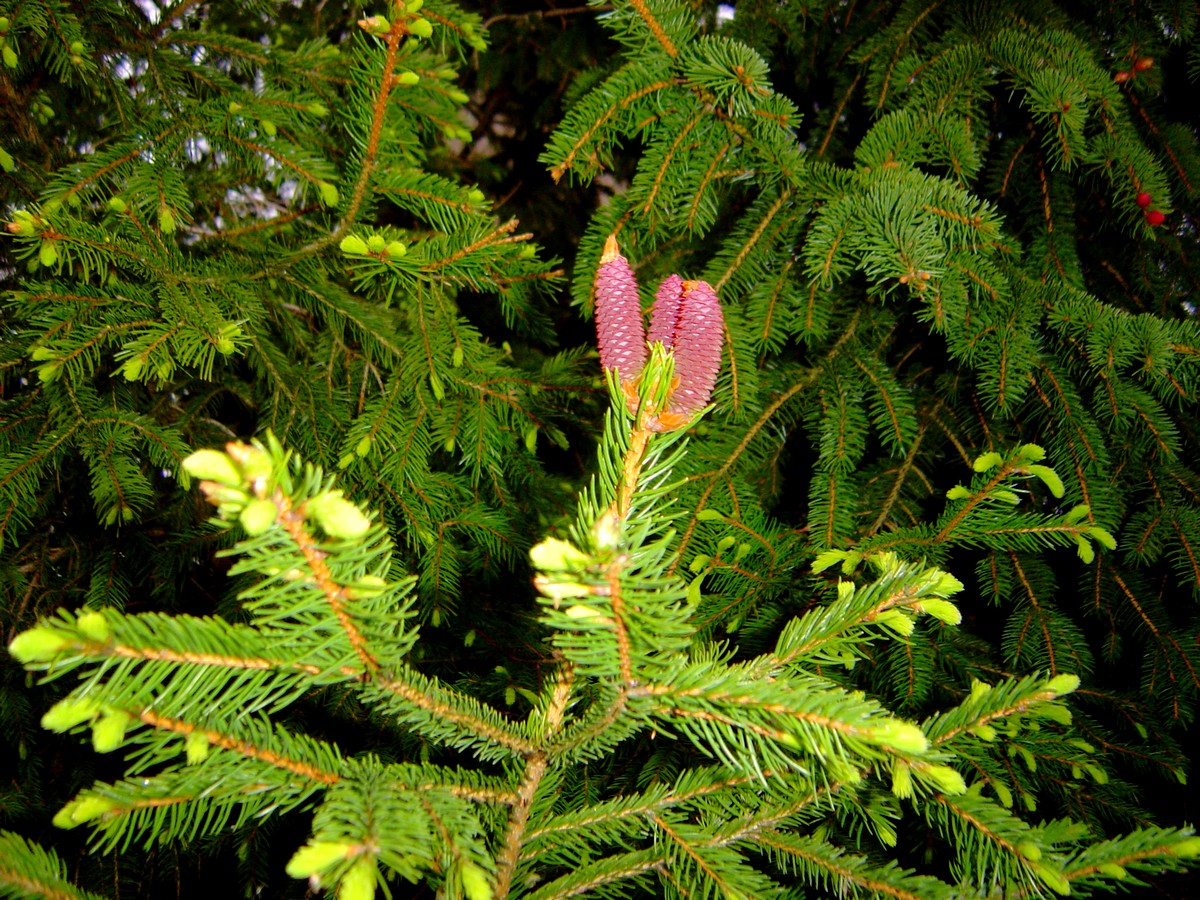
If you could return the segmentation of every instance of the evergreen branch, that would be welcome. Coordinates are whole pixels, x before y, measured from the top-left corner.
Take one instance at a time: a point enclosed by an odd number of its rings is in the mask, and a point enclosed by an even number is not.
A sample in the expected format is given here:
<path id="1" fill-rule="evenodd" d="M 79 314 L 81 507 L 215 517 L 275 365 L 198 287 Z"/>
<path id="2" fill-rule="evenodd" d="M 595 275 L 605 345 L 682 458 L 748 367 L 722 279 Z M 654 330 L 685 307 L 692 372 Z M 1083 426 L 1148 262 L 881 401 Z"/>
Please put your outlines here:
<path id="1" fill-rule="evenodd" d="M 948 900 L 965 896 L 955 888 L 928 876 L 915 876 L 894 865 L 883 868 L 873 868 L 865 857 L 846 853 L 824 842 L 810 838 L 793 836 L 770 830 L 765 831 L 755 838 L 755 842 L 774 852 L 776 856 L 804 864 L 822 873 L 819 877 L 809 873 L 807 880 L 821 883 L 828 889 L 846 890 L 848 884 L 869 892 L 872 897 L 890 897 L 899 900 Z"/>
<path id="2" fill-rule="evenodd" d="M 500 243 L 530 240 L 534 236 L 530 234 L 512 235 L 519 223 L 517 219 L 511 219 L 485 234 L 470 243 L 457 249 L 446 257 L 428 260 L 423 267 L 427 270 L 434 270 L 447 267 L 477 251 Z"/>
<path id="3" fill-rule="evenodd" d="M 741 885 L 736 878 L 735 874 L 724 867 L 717 867 L 716 860 L 707 858 L 702 851 L 708 842 L 701 838 L 697 840 L 697 835 L 686 833 L 693 831 L 680 822 L 673 826 L 660 816 L 653 814 L 650 818 L 660 832 L 665 834 L 705 878 L 704 884 L 718 887 L 725 896 L 742 896 Z M 679 860 L 672 860 L 672 864 L 665 873 L 683 890 L 687 890 L 682 878 L 687 876 L 680 872 Z M 760 875 L 760 881 L 767 881 Z"/>
<path id="4" fill-rule="evenodd" d="M 99 896 L 77 887 L 69 881 L 66 866 L 56 853 L 9 831 L 0 831 L 0 892 L 12 897 L 35 897 L 44 900 L 100 900 Z"/>
<path id="5" fill-rule="evenodd" d="M 542 780 L 547 771 L 549 756 L 543 748 L 528 755 L 525 760 L 525 770 L 518 788 L 515 802 L 511 805 L 501 850 L 497 860 L 497 895 L 502 900 L 507 897 L 526 837 L 530 810 Z M 570 667 L 565 665 L 560 670 L 551 692 L 544 715 L 545 728 L 548 734 L 555 734 L 561 729 L 565 712 L 572 696 L 572 677 Z"/>
<path id="6" fill-rule="evenodd" d="M 400 41 L 410 33 L 406 18 L 398 15 L 393 17 L 391 26 L 385 36 L 385 53 L 371 109 L 371 120 L 361 160 L 361 168 L 351 193 L 351 198 L 337 227 L 328 237 L 321 240 L 313 248 L 333 244 L 348 233 L 362 208 L 377 160 L 389 96 L 395 83 L 394 77 Z"/>
<path id="7" fill-rule="evenodd" d="M 282 167 L 290 170 L 307 182 L 314 185 L 323 180 L 319 173 L 307 168 L 294 158 L 266 144 L 259 143 L 230 134 L 228 138 L 231 142 L 243 147 L 247 150 L 273 160 Z"/>
<path id="8" fill-rule="evenodd" d="M 271 499 L 279 509 L 277 520 L 288 534 L 306 562 L 317 587 L 324 595 L 333 614 L 342 628 L 351 646 L 369 674 L 374 675 L 379 669 L 379 662 L 368 648 L 368 642 L 348 611 L 346 605 L 346 589 L 336 581 L 326 561 L 327 554 L 309 532 L 308 525 L 303 509 L 293 509 L 291 499 L 279 491 Z"/>
<path id="9" fill-rule="evenodd" d="M 194 734 L 203 737 L 208 743 L 289 772 L 311 781 L 326 785 L 336 784 L 341 777 L 338 773 L 324 770 L 304 760 L 294 759 L 270 749 L 257 746 L 253 743 L 212 729 L 203 728 L 187 721 L 160 715 L 148 708 L 128 712 L 147 725 L 159 730 L 168 731 L 188 737 Z"/>
<path id="10" fill-rule="evenodd" d="M 626 612 L 622 595 L 621 575 L 623 574 L 623 560 L 617 556 L 610 565 L 606 573 L 609 590 L 608 598 L 612 609 L 612 617 L 619 660 L 619 670 L 622 681 L 627 685 L 631 685 L 635 682 L 630 641 L 626 623 Z"/>
<path id="11" fill-rule="evenodd" d="M 907 452 L 897 470 L 890 489 L 875 519 L 863 533 L 863 537 L 870 537 L 877 534 L 889 518 L 894 507 L 899 498 L 904 485 L 913 469 L 918 457 L 918 452 L 928 428 L 928 422 L 922 422 L 918 427 L 913 440 L 909 443 Z"/>
<path id="12" fill-rule="evenodd" d="M 527 738 L 485 717 L 484 708 L 471 698 L 432 683 L 415 672 L 399 672 L 390 677 L 379 679 L 367 686 L 368 697 L 377 691 L 388 698 L 401 701 L 405 706 L 428 715 L 436 722 L 450 727 L 455 735 L 482 739 L 506 750 L 513 755 L 528 756 L 536 751 L 536 745 Z M 470 708 L 478 706 L 473 713 Z"/>
<path id="13" fill-rule="evenodd" d="M 924 723 L 923 729 L 934 744 L 943 744 L 971 730 L 987 731 L 981 728 L 995 721 L 1032 710 L 1037 714 L 1037 707 L 1068 693 L 1078 681 L 1073 675 L 1049 680 L 1035 677 L 1007 681 L 999 685 L 991 686 L 976 682 L 969 697 L 956 709 L 943 713 Z M 1042 709 L 1042 713 L 1049 719 L 1058 713 Z"/>
<path id="14" fill-rule="evenodd" d="M 723 160 L 733 147 L 733 142 L 729 141 L 723 144 L 712 157 L 705 171 L 698 181 L 693 199 L 690 205 L 686 221 L 686 227 L 689 232 L 697 229 L 697 217 L 700 211 L 702 201 L 709 192 L 711 184 L 719 178 L 726 177 L 727 173 L 717 171 L 718 164 Z"/>
<path id="15" fill-rule="evenodd" d="M 677 57 L 679 52 L 669 36 L 650 10 L 644 0 L 627 0 L 646 24 L 667 55 L 673 58 Z"/>
<path id="16" fill-rule="evenodd" d="M 1169 829 L 1150 827 L 1120 837 L 1101 842 L 1080 851 L 1063 864 L 1063 877 L 1069 882 L 1078 882 L 1082 886 L 1105 883 L 1110 879 L 1125 880 L 1128 869 L 1152 872 L 1179 871 L 1186 865 L 1185 860 L 1200 851 L 1200 843 L 1189 829 Z"/>
<path id="17" fill-rule="evenodd" d="M 679 164 L 680 146 L 693 130 L 702 123 L 702 115 L 698 111 L 693 113 L 675 135 L 668 150 L 664 153 L 661 161 L 653 176 L 647 195 L 642 207 L 643 213 L 650 213 L 653 208 L 656 197 L 663 190 L 664 184 L 673 167 Z"/>
<path id="18" fill-rule="evenodd" d="M 570 873 L 539 887 L 525 896 L 527 900 L 567 900 L 572 897 L 596 896 L 607 886 L 638 878 L 651 873 L 663 873 L 667 864 L 663 848 L 653 847 L 616 854 L 611 854 L 600 860 L 580 866 Z"/>
<path id="19" fill-rule="evenodd" d="M 702 477 L 707 482 L 682 533 L 675 559 L 667 571 L 673 574 L 679 561 L 684 558 L 684 553 L 699 522 L 699 515 L 706 509 L 712 493 L 719 484 L 727 478 L 734 465 L 753 441 L 783 406 L 800 392 L 813 384 L 820 373 L 816 368 L 807 371 L 769 404 L 751 426 L 717 471 L 699 476 L 691 476 L 694 481 Z"/>
<path id="20" fill-rule="evenodd" d="M 557 183 L 567 171 L 573 167 L 575 159 L 582 151 L 611 119 L 642 98 L 659 91 L 672 87 L 675 83 L 673 78 L 665 78 L 641 86 L 630 95 L 614 98 L 614 102 L 603 111 L 596 114 L 587 127 L 566 150 L 561 159 L 551 170 L 551 177 Z"/>
<path id="21" fill-rule="evenodd" d="M 594 753 L 603 753 L 608 746 L 616 744 L 638 728 L 635 715 L 630 709 L 629 695 L 624 683 L 611 687 L 612 698 L 602 706 L 594 705 L 584 716 L 579 716 L 566 726 L 557 740 L 544 746 L 547 755 L 556 760 L 581 752 Z"/>
<path id="22" fill-rule="evenodd" d="M 746 239 L 732 256 L 731 260 L 714 284 L 714 289 L 720 292 L 736 271 L 753 251 L 767 229 L 772 223 L 779 212 L 788 202 L 792 196 L 790 191 L 784 190 L 766 210 Z"/>

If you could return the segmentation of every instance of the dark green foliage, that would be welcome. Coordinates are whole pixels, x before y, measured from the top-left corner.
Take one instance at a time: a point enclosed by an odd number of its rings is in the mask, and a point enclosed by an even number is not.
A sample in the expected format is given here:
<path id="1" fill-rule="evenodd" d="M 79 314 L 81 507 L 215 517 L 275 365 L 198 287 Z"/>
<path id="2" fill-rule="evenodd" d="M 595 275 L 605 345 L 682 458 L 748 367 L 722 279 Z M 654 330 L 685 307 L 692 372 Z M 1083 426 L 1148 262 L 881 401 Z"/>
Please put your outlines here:
<path id="1" fill-rule="evenodd" d="M 246 0 L 173 5 L 0 0 L 0 196 L 7 233 L 0 242 L 0 610 L 15 661 L 3 668 L 0 895 L 305 896 L 306 879 L 358 899 L 384 879 L 395 896 L 945 897 L 1094 895 L 1128 886 L 1188 896 L 1183 869 L 1200 853 L 1183 800 L 1200 675 L 1197 253 L 1197 11 L 1191 4 L 695 2 L 620 0 L 608 8 Z M 634 266 L 644 303 L 667 274 L 709 282 L 722 299 L 726 331 L 713 408 L 685 428 L 656 431 L 674 359 L 654 351 L 633 396 L 604 380 L 593 348 L 593 274 L 610 234 Z"/>

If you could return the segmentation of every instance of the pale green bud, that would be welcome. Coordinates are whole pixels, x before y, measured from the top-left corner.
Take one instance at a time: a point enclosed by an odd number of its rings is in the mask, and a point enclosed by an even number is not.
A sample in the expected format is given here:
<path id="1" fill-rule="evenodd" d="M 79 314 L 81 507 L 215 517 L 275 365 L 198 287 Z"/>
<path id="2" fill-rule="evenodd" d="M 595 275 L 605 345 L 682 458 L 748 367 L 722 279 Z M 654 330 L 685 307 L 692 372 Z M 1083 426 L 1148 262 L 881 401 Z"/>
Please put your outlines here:
<path id="1" fill-rule="evenodd" d="M 78 725 L 92 720 L 98 717 L 102 711 L 101 704 L 96 700 L 85 698 L 67 697 L 53 705 L 43 716 L 41 720 L 42 727 L 55 732 L 65 732 Z"/>
<path id="2" fill-rule="evenodd" d="M 19 209 L 14 211 L 13 218 L 6 226 L 6 231 L 20 237 L 31 237 L 36 233 L 41 221 L 26 210 Z"/>
<path id="3" fill-rule="evenodd" d="M 1041 446 L 1030 443 L 1021 446 L 1018 450 L 1018 454 L 1022 459 L 1032 462 L 1039 462 L 1045 458 L 1045 451 Z"/>
<path id="4" fill-rule="evenodd" d="M 266 531 L 275 523 L 278 513 L 278 508 L 274 502 L 268 499 L 257 499 L 245 505 L 239 516 L 239 521 L 249 536 L 256 536 Z"/>
<path id="5" fill-rule="evenodd" d="M 358 858 L 338 884 L 337 900 L 370 900 L 374 897 L 377 874 L 376 868 L 373 858 L 365 856 Z"/>
<path id="6" fill-rule="evenodd" d="M 999 453 L 993 452 L 988 452 L 978 457 L 972 464 L 974 471 L 981 473 L 995 468 L 1002 464 L 1003 459 Z"/>
<path id="7" fill-rule="evenodd" d="M 122 710 L 111 710 L 96 722 L 93 726 L 92 744 L 95 750 L 100 753 L 110 752 L 118 748 L 124 740 L 126 731 L 132 719 L 130 715 Z"/>
<path id="8" fill-rule="evenodd" d="M 1192 836 L 1179 841 L 1167 848 L 1167 851 L 1170 855 L 1178 857 L 1193 857 L 1200 856 L 1200 837 Z"/>
<path id="9" fill-rule="evenodd" d="M 363 239 L 355 235 L 351 234 L 346 237 L 340 242 L 339 246 L 343 253 L 350 255 L 366 255 L 368 252 L 368 245 Z"/>
<path id="10" fill-rule="evenodd" d="M 432 36 L 433 30 L 432 24 L 427 20 L 418 16 L 410 22 L 408 26 L 410 34 L 420 38 L 428 38 Z"/>
<path id="11" fill-rule="evenodd" d="M 469 860 L 464 860 L 461 867 L 460 873 L 463 890 L 467 900 L 492 900 L 494 893 L 489 877 L 483 869 Z"/>
<path id="12" fill-rule="evenodd" d="M 305 514 L 314 520 L 326 533 L 334 538 L 349 539 L 360 537 L 370 528 L 370 520 L 351 502 L 343 497 L 340 490 L 323 492 L 309 499 L 304 505 Z"/>
<path id="13" fill-rule="evenodd" d="M 345 588 L 347 595 L 352 599 L 368 598 L 380 595 L 387 587 L 386 581 L 378 576 L 372 575 L 364 575 L 353 585 Z"/>
<path id="14" fill-rule="evenodd" d="M 934 783 L 942 793 L 952 795 L 963 794 L 966 790 L 966 784 L 960 773 L 951 767 L 943 765 L 933 765 L 925 767 L 922 771 L 923 776 Z"/>
<path id="15" fill-rule="evenodd" d="M 902 636 L 906 637 L 912 634 L 915 628 L 915 623 L 911 617 L 896 609 L 889 609 L 878 614 L 875 619 L 875 623 L 888 627 Z"/>
<path id="16" fill-rule="evenodd" d="M 551 580 L 542 574 L 534 578 L 535 587 L 544 595 L 554 600 L 556 605 L 561 600 L 588 596 L 591 592 L 588 586 L 575 582 L 560 582 Z"/>
<path id="17" fill-rule="evenodd" d="M 116 802 L 110 799 L 93 795 L 89 795 L 69 802 L 55 815 L 52 821 L 55 826 L 60 828 L 69 829 L 97 818 L 116 809 Z"/>
<path id="18" fill-rule="evenodd" d="M 185 751 L 187 764 L 194 765 L 199 763 L 206 759 L 209 752 L 210 746 L 208 739 L 202 731 L 197 730 L 188 734 L 185 740 Z"/>
<path id="19" fill-rule="evenodd" d="M 947 624 L 956 625 L 961 622 L 961 613 L 957 606 L 949 601 L 937 599 L 924 599 L 913 607 Z"/>
<path id="20" fill-rule="evenodd" d="M 377 36 L 385 36 L 391 29 L 391 24 L 385 16 L 375 15 L 370 17 L 359 20 L 357 25 L 369 34 Z"/>
<path id="21" fill-rule="evenodd" d="M 76 625 L 77 629 L 89 639 L 100 642 L 106 642 L 110 636 L 110 631 L 106 617 L 100 610 L 85 610 L 77 616 Z"/>
<path id="22" fill-rule="evenodd" d="M 1033 842 L 1028 840 L 1024 840 L 1016 843 L 1016 849 L 1019 855 L 1031 861 L 1036 862 L 1040 860 L 1042 856 L 1042 850 Z"/>
<path id="23" fill-rule="evenodd" d="M 1039 878 L 1050 888 L 1061 895 L 1069 895 L 1071 890 L 1069 881 L 1063 876 L 1061 872 L 1053 870 L 1042 864 L 1038 863 L 1033 866 L 1034 869 Z"/>
<path id="24" fill-rule="evenodd" d="M 877 743 L 891 748 L 901 753 L 918 754 L 925 752 L 928 748 L 928 740 L 920 728 L 913 724 L 897 720 L 893 720 L 869 730 L 870 739 Z"/>
<path id="25" fill-rule="evenodd" d="M 46 626 L 38 626 L 16 635 L 8 646 L 9 653 L 20 662 L 24 664 L 51 660 L 74 643 L 71 636 L 57 629 Z"/>
<path id="26" fill-rule="evenodd" d="M 1080 683 L 1080 679 L 1077 675 L 1069 674 L 1061 674 L 1049 680 L 1046 684 L 1044 689 L 1058 696 L 1071 693 L 1077 689 Z"/>
<path id="27" fill-rule="evenodd" d="M 319 841 L 311 841 L 296 852 L 287 864 L 285 870 L 288 875 L 295 878 L 306 878 L 322 871 L 348 856 L 354 848 L 352 844 L 345 842 Z"/>
<path id="28" fill-rule="evenodd" d="M 214 449 L 202 449 L 196 451 L 183 460 L 182 466 L 187 473 L 195 478 L 211 481 L 231 487 L 241 485 L 242 475 L 228 454 Z"/>
<path id="29" fill-rule="evenodd" d="M 913 795 L 913 786 L 911 768 L 905 763 L 898 760 L 893 767 L 891 792 L 899 799 L 907 799 Z"/>
<path id="30" fill-rule="evenodd" d="M 240 467 L 246 479 L 253 481 L 264 478 L 272 472 L 272 464 L 270 456 L 263 450 L 256 446 L 238 441 L 226 443 L 226 451 L 234 462 Z"/>
<path id="31" fill-rule="evenodd" d="M 556 571 L 577 570 L 585 567 L 591 562 L 591 558 L 569 542 L 554 538 L 547 538 L 530 550 L 530 557 L 535 567 L 543 571 Z"/>
<path id="32" fill-rule="evenodd" d="M 323 205 L 331 208 L 336 207 L 339 201 L 339 193 L 335 185 L 325 181 L 318 181 L 317 186 Z"/>

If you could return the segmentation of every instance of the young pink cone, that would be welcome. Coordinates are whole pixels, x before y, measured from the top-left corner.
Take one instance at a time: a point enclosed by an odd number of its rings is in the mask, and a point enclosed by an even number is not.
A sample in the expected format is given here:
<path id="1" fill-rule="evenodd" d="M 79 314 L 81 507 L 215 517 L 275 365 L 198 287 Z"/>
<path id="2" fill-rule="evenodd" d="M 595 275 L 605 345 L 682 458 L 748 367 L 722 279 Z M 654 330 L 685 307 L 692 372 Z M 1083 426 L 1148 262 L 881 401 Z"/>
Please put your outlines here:
<path id="1" fill-rule="evenodd" d="M 683 295 L 682 286 L 683 281 L 678 274 L 672 274 L 663 281 L 656 293 L 656 299 L 652 309 L 650 327 L 646 343 L 660 342 L 668 349 L 673 347 L 677 330 Z"/>
<path id="2" fill-rule="evenodd" d="M 635 278 L 627 260 L 621 254 L 615 237 L 610 236 L 605 243 L 594 282 L 595 300 L 595 314 L 601 363 L 605 369 L 616 369 L 623 384 L 631 383 L 640 373 L 646 362 L 647 352 L 640 302 Z"/>
<path id="3" fill-rule="evenodd" d="M 668 412 L 691 416 L 709 404 L 721 363 L 724 328 L 723 315 L 718 297 L 710 285 L 702 281 L 682 281 L 679 313 L 673 339 L 674 371 L 679 384 L 668 400 Z"/>

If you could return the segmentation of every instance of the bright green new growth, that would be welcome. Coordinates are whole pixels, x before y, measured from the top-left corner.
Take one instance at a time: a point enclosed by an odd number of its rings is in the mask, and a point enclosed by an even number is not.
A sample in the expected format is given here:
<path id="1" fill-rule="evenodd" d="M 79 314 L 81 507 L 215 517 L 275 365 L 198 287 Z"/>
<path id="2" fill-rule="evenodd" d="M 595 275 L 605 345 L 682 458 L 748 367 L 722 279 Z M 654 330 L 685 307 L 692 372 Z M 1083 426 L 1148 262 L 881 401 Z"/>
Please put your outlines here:
<path id="1" fill-rule="evenodd" d="M 315 804 L 313 836 L 288 862 L 287 874 L 338 888 L 338 896 L 373 897 L 378 879 L 436 880 L 450 870 L 467 900 L 512 896 L 531 875 L 541 883 L 536 896 L 560 896 L 619 878 L 653 892 L 668 884 L 717 885 L 749 896 L 796 876 L 817 879 L 824 866 L 853 867 L 853 880 L 929 897 L 952 895 L 953 886 L 851 857 L 813 837 L 808 819 L 790 812 L 813 804 L 839 811 L 893 845 L 905 802 L 949 843 L 966 823 L 988 822 L 995 842 L 974 843 L 961 867 L 984 866 L 1007 884 L 1034 883 L 1059 891 L 1071 884 L 1070 853 L 1091 851 L 1081 829 L 1033 827 L 1011 816 L 1011 792 L 986 774 L 1015 750 L 1028 722 L 1067 742 L 1071 717 L 1055 700 L 1080 683 L 1072 674 L 975 683 L 965 702 L 917 725 L 821 673 L 831 661 L 847 665 L 874 654 L 876 644 L 904 641 L 903 632 L 877 628 L 890 614 L 955 623 L 961 583 L 945 572 L 886 553 L 859 556 L 872 574 L 862 581 L 840 581 L 825 602 L 788 623 L 773 647 L 740 661 L 704 639 L 683 579 L 674 573 L 676 468 L 689 454 L 686 437 L 646 430 L 671 369 L 668 355 L 655 350 L 642 383 L 641 407 L 633 412 L 614 377 L 598 475 L 581 500 L 570 541 L 550 537 L 530 550 L 543 598 L 543 619 L 560 656 L 522 722 L 413 669 L 412 577 L 390 583 L 392 542 L 318 470 L 274 441 L 195 452 L 182 463 L 217 510 L 219 527 L 242 524 L 255 504 L 271 504 L 276 527 L 256 527 L 235 546 L 232 573 L 252 576 L 242 594 L 246 623 L 106 611 L 67 614 L 16 637 L 9 650 L 54 678 L 77 672 L 83 686 L 45 715 L 44 726 L 62 731 L 89 725 L 97 752 L 136 748 L 134 778 L 96 786 L 71 801 L 54 820 L 62 828 L 91 824 L 101 847 L 212 834 L 273 810 Z M 335 746 L 290 730 L 282 722 L 287 708 L 316 686 L 339 685 L 382 716 L 434 745 L 456 746 L 482 760 L 505 761 L 505 775 L 341 754 Z M 712 762 L 683 768 L 668 782 L 615 796 L 591 812 L 550 803 L 577 766 L 653 730 L 675 735 Z M 1120 848 L 1123 867 L 1189 856 L 1188 832 L 1160 832 L 1142 853 Z M 1078 764 L 1099 780 L 1107 776 L 1077 751 Z M 987 468 L 1023 477 L 1002 458 Z M 194 703 L 197 677 L 206 680 L 203 706 Z M 171 810 L 145 814 L 170 796 Z"/>

